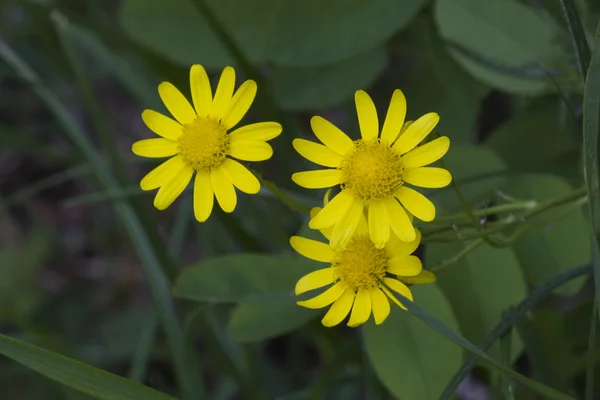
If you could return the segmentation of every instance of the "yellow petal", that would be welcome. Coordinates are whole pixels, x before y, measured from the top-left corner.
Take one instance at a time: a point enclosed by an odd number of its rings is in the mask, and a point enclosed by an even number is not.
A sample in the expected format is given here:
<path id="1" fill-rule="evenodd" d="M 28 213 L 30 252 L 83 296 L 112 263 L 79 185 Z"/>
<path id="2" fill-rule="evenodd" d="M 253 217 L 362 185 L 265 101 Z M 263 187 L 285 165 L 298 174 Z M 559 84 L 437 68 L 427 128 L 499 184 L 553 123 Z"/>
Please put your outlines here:
<path id="1" fill-rule="evenodd" d="M 362 138 L 365 140 L 372 140 L 378 138 L 379 128 L 378 118 L 375 105 L 369 95 L 364 90 L 358 90 L 355 94 L 355 101 L 360 129 Z"/>
<path id="2" fill-rule="evenodd" d="M 304 293 L 330 284 L 334 282 L 337 278 L 334 266 L 314 271 L 300 278 L 295 287 L 295 294 L 299 295 Z"/>
<path id="3" fill-rule="evenodd" d="M 442 136 L 431 141 L 409 152 L 402 157 L 402 161 L 405 168 L 414 168 L 424 166 L 432 163 L 438 160 L 445 155 L 448 150 L 450 145 L 450 141 L 448 137 Z"/>
<path id="4" fill-rule="evenodd" d="M 141 189 L 146 191 L 156 189 L 169 181 L 187 165 L 180 156 L 176 156 L 161 164 L 150 172 L 141 180 L 140 185 Z"/>
<path id="5" fill-rule="evenodd" d="M 333 260 L 334 254 L 332 249 L 328 244 L 298 236 L 292 236 L 290 239 L 290 243 L 294 250 L 305 257 L 321 262 L 330 262 Z"/>
<path id="6" fill-rule="evenodd" d="M 158 135 L 166 139 L 172 140 L 176 140 L 183 134 L 183 126 L 178 122 L 164 115 L 152 110 L 144 110 L 142 114 L 142 119 L 148 128 Z"/>
<path id="7" fill-rule="evenodd" d="M 344 246 L 352 236 L 356 230 L 360 222 L 361 218 L 364 219 L 363 213 L 364 205 L 362 201 L 355 198 L 345 215 L 334 225 L 330 241 L 330 245 L 334 249 Z"/>
<path id="8" fill-rule="evenodd" d="M 342 160 L 341 156 L 325 146 L 317 143 L 302 139 L 293 139 L 293 146 L 299 154 L 308 160 L 323 166 L 337 168 L 340 164 Z"/>
<path id="9" fill-rule="evenodd" d="M 388 260 L 387 267 L 387 272 L 397 275 L 406 276 L 416 276 L 421 272 L 422 268 L 422 262 L 418 257 L 414 256 L 397 256 L 399 257 L 394 257 Z"/>
<path id="10" fill-rule="evenodd" d="M 354 301 L 355 295 L 354 291 L 350 289 L 346 289 L 342 295 L 334 302 L 329 310 L 323 318 L 321 322 L 324 326 L 329 327 L 335 326 L 344 320 L 350 311 L 352 307 Z"/>
<path id="11" fill-rule="evenodd" d="M 178 153 L 178 143 L 171 140 L 160 138 L 153 138 L 151 139 L 146 139 L 135 142 L 132 147 L 132 152 L 139 156 L 151 158 L 156 158 L 169 157 Z"/>
<path id="12" fill-rule="evenodd" d="M 410 125 L 407 129 L 397 140 L 393 146 L 393 149 L 399 154 L 404 154 L 408 152 L 418 145 L 435 127 L 439 121 L 439 115 L 436 113 L 428 113 L 421 117 Z"/>
<path id="13" fill-rule="evenodd" d="M 191 179 L 195 169 L 187 165 L 177 173 L 172 179 L 161 186 L 156 195 L 154 201 L 154 206 L 159 210 L 164 210 L 175 201 L 175 199 L 185 190 Z"/>
<path id="14" fill-rule="evenodd" d="M 447 186 L 452 180 L 451 174 L 446 169 L 433 167 L 422 167 L 418 168 L 414 168 L 406 169 L 403 174 L 403 180 L 406 182 L 415 186 L 427 188 L 439 188 Z"/>
<path id="15" fill-rule="evenodd" d="M 333 231 L 333 226 L 330 227 L 322 229 L 319 230 L 324 237 L 329 241 L 330 241 L 331 235 Z M 321 207 L 313 207 L 310 212 L 310 217 L 311 219 L 315 218 L 322 209 Z M 330 193 L 330 190 L 326 191 Z"/>
<path id="16" fill-rule="evenodd" d="M 426 222 L 432 221 L 435 217 L 435 207 L 433 203 L 420 193 L 410 188 L 403 186 L 398 191 L 396 194 L 397 198 L 408 211 L 416 217 Z"/>
<path id="17" fill-rule="evenodd" d="M 210 172 L 211 176 L 211 182 L 217 201 L 224 212 L 230 213 L 234 211 L 237 203 L 237 196 L 233 185 L 226 177 L 220 168 L 215 168 Z"/>
<path id="18" fill-rule="evenodd" d="M 319 309 L 327 306 L 337 300 L 345 291 L 345 287 L 339 281 L 338 283 L 329 288 L 325 291 L 317 296 L 308 300 L 302 301 L 298 301 L 297 304 L 304 307 L 312 309 Z"/>
<path id="19" fill-rule="evenodd" d="M 347 325 L 351 327 L 355 327 L 360 325 L 364 323 L 368 320 L 371 313 L 372 304 L 370 295 L 369 290 L 365 289 L 361 289 L 357 292 L 351 314 Z"/>
<path id="20" fill-rule="evenodd" d="M 295 173 L 291 176 L 293 181 L 300 186 L 311 189 L 320 188 L 326 188 L 334 186 L 340 183 L 340 180 L 342 175 L 342 171 L 338 169 L 324 169 L 320 170 L 306 171 Z"/>
<path id="21" fill-rule="evenodd" d="M 400 89 L 396 89 L 392 96 L 381 133 L 381 143 L 390 146 L 396 139 L 399 135 L 404 123 L 407 109 L 406 98 Z"/>
<path id="22" fill-rule="evenodd" d="M 234 130 L 229 135 L 231 142 L 239 140 L 246 141 L 268 141 L 278 136 L 282 132 L 282 128 L 281 124 L 274 122 L 261 122 L 244 126 Z"/>
<path id="23" fill-rule="evenodd" d="M 159 85 L 158 89 L 159 95 L 165 106 L 177 121 L 184 125 L 192 123 L 196 117 L 196 113 L 188 101 L 178 89 L 169 82 L 164 82 Z"/>
<path id="24" fill-rule="evenodd" d="M 409 242 L 401 241 L 395 234 L 391 235 L 389 240 L 386 245 L 386 250 L 390 256 L 390 258 L 402 256 L 407 256 L 413 253 L 417 249 L 420 244 L 421 234 L 419 230 L 415 229 L 416 236 L 414 240 Z"/>
<path id="25" fill-rule="evenodd" d="M 383 280 L 387 287 L 405 297 L 411 301 L 413 301 L 413 297 L 411 292 L 407 286 L 401 282 L 395 279 L 391 278 L 384 278 Z M 391 293 L 386 288 L 382 288 L 390 298 L 393 301 L 402 308 L 406 310 L 405 306 L 400 302 L 407 301 L 403 299 L 399 300 Z"/>
<path id="26" fill-rule="evenodd" d="M 230 105 L 235 85 L 235 72 L 233 68 L 228 66 L 223 69 L 214 97 L 210 112 L 211 117 L 219 121 L 223 118 Z"/>
<path id="27" fill-rule="evenodd" d="M 351 195 L 349 191 L 345 190 L 339 193 L 320 211 L 318 215 L 309 222 L 309 227 L 312 229 L 323 229 L 332 226 L 344 217 L 349 208 L 353 205 L 355 198 Z"/>
<path id="28" fill-rule="evenodd" d="M 364 212 L 361 217 L 357 227 L 355 233 L 361 235 L 369 235 L 369 229 L 366 218 L 365 219 Z"/>
<path id="29" fill-rule="evenodd" d="M 220 167 L 222 171 L 229 181 L 242 192 L 250 194 L 257 194 L 260 190 L 260 183 L 256 177 L 245 167 L 237 161 L 227 158 Z"/>
<path id="30" fill-rule="evenodd" d="M 373 288 L 369 290 L 369 296 L 370 294 L 373 315 L 376 325 L 380 325 L 382 323 L 386 320 L 390 313 L 390 306 L 388 298 L 385 295 L 379 288 Z"/>
<path id="31" fill-rule="evenodd" d="M 210 176 L 210 172 L 206 171 L 197 172 L 194 185 L 194 197 L 193 204 L 195 217 L 199 222 L 203 222 L 207 220 L 212 212 L 214 201 L 214 194 Z"/>
<path id="32" fill-rule="evenodd" d="M 436 281 L 436 277 L 435 276 L 432 272 L 425 270 L 421 270 L 421 271 L 418 275 L 414 276 L 406 277 L 398 277 L 401 281 L 410 284 L 432 283 Z"/>
<path id="33" fill-rule="evenodd" d="M 247 80 L 240 86 L 232 98 L 228 109 L 222 119 L 222 124 L 226 129 L 230 129 L 237 125 L 247 112 L 252 104 L 257 92 L 257 85 L 255 81 L 251 80 Z"/>
<path id="34" fill-rule="evenodd" d="M 212 91 L 209 79 L 204 67 L 198 64 L 196 64 L 191 67 L 190 74 L 190 84 L 193 104 L 197 115 L 205 118 L 209 115 L 212 103 Z"/>
<path id="35" fill-rule="evenodd" d="M 385 203 L 386 211 L 389 221 L 390 227 L 394 233 L 401 241 L 408 242 L 412 242 L 416 237 L 415 230 L 406 212 L 396 199 L 392 198 L 388 198 L 383 200 Z"/>
<path id="36" fill-rule="evenodd" d="M 245 161 L 263 161 L 269 159 L 273 154 L 273 149 L 269 144 L 263 141 L 258 141 L 254 140 L 250 141 L 240 140 L 232 140 L 229 147 L 227 154 L 235 158 Z"/>
<path id="37" fill-rule="evenodd" d="M 311 118 L 310 123 L 313 131 L 317 137 L 323 144 L 342 156 L 354 149 L 354 143 L 345 133 L 328 121 L 321 117 L 316 116 Z"/>
<path id="38" fill-rule="evenodd" d="M 368 227 L 371 240 L 377 248 L 383 248 L 390 237 L 390 229 L 385 204 L 383 201 L 374 201 L 369 205 L 368 214 Z"/>

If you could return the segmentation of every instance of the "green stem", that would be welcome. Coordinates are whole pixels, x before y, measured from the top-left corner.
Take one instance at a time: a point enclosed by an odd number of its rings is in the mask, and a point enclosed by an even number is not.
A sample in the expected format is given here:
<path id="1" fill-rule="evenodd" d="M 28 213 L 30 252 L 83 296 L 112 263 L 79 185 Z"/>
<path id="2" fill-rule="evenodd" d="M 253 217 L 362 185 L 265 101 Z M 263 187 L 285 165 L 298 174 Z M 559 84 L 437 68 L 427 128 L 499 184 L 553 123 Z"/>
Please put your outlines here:
<path id="1" fill-rule="evenodd" d="M 531 209 L 536 207 L 538 203 L 534 200 L 529 200 L 516 203 L 505 204 L 496 206 L 489 207 L 484 209 L 472 211 L 472 215 L 476 217 L 485 217 L 491 215 L 512 211 L 527 209 Z M 434 222 L 452 222 L 465 220 L 470 218 L 468 214 L 460 213 L 459 214 L 455 214 L 437 217 Z"/>
<path id="2" fill-rule="evenodd" d="M 431 268 L 431 272 L 438 273 L 445 268 L 456 263 L 457 262 L 484 242 L 483 239 L 479 238 L 468 243 L 462 250 L 452 257 L 443 261 L 436 265 Z"/>
<path id="3" fill-rule="evenodd" d="M 586 374 L 585 395 L 585 400 L 593 400 L 594 396 L 595 363 L 596 334 L 598 317 L 597 313 L 598 309 L 598 302 L 594 300 L 592 313 L 591 318 L 591 325 L 589 334 L 588 347 L 588 354 Z"/>
<path id="4" fill-rule="evenodd" d="M 266 179 L 264 179 L 260 173 L 252 169 L 249 170 L 256 176 L 260 183 L 285 204 L 293 210 L 302 212 L 303 213 L 310 213 L 311 208 L 306 206 L 299 202 L 295 200 L 280 189 L 272 182 Z"/>

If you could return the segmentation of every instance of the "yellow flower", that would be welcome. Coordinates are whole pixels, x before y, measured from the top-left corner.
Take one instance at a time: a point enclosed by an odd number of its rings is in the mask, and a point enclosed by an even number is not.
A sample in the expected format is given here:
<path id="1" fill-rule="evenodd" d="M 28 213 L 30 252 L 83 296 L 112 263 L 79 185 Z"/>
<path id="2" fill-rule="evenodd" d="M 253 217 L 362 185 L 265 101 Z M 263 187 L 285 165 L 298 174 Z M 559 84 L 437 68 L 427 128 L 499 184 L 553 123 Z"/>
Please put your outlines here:
<path id="1" fill-rule="evenodd" d="M 390 229 L 404 242 L 415 241 L 416 234 L 407 212 L 424 221 L 432 221 L 435 216 L 435 208 L 432 202 L 404 183 L 425 188 L 437 188 L 447 186 L 452 180 L 450 173 L 445 169 L 426 166 L 440 159 L 449 149 L 449 137 L 440 137 L 424 145 L 417 146 L 437 125 L 440 117 L 435 113 L 428 113 L 411 123 L 404 123 L 406 112 L 406 99 L 400 90 L 394 91 L 380 135 L 378 117 L 374 103 L 366 92 L 359 90 L 354 94 L 362 139 L 354 141 L 328 121 L 318 116 L 311 119 L 312 130 L 324 145 L 301 139 L 295 139 L 293 145 L 300 154 L 310 161 L 331 168 L 295 173 L 291 178 L 299 185 L 306 188 L 326 188 L 340 185 L 341 191 L 308 225 L 313 229 L 321 229 L 333 226 L 332 244 L 335 248 L 349 240 L 357 226 L 364 209 L 367 208 L 370 239 L 381 249 L 390 237 Z"/>
<path id="2" fill-rule="evenodd" d="M 314 271 L 301 278 L 296 284 L 295 291 L 297 295 L 332 284 L 327 290 L 313 298 L 305 301 L 297 301 L 299 305 L 316 310 L 332 305 L 322 320 L 323 325 L 330 327 L 339 324 L 350 313 L 348 326 L 354 327 L 366 322 L 372 313 L 376 324 L 382 324 L 391 311 L 388 297 L 400 307 L 406 309 L 381 282 L 412 301 L 412 295 L 406 284 L 435 282 L 435 276 L 430 272 L 422 269 L 422 264 L 419 258 L 411 254 L 418 247 L 421 238 L 418 229 L 415 233 L 415 239 L 410 242 L 402 242 L 393 233 L 384 248 L 377 248 L 370 238 L 369 231 L 365 217 L 361 215 L 356 232 L 346 244 L 336 249 L 325 243 L 297 236 L 291 238 L 290 243 L 297 252 L 306 257 L 317 261 L 331 263 L 330 267 Z M 328 240 L 332 229 L 326 229 L 321 231 Z M 320 209 L 316 208 L 311 212 L 311 216 L 318 215 Z"/>
<path id="3" fill-rule="evenodd" d="M 215 196 L 223 211 L 232 212 L 237 205 L 236 187 L 243 192 L 255 195 L 260 189 L 260 182 L 248 169 L 233 158 L 245 161 L 263 161 L 272 157 L 273 149 L 267 142 L 281 134 L 282 126 L 275 122 L 262 122 L 241 127 L 229 132 L 246 114 L 256 96 L 257 86 L 253 80 L 246 80 L 234 94 L 235 72 L 232 67 L 226 67 L 222 73 L 214 97 L 206 71 L 201 65 L 192 65 L 190 73 L 190 82 L 193 107 L 173 84 L 164 82 L 159 85 L 158 92 L 164 104 L 175 120 L 152 110 L 145 110 L 141 115 L 147 127 L 162 138 L 140 140 L 133 144 L 132 150 L 136 155 L 152 158 L 172 157 L 146 175 L 140 182 L 141 190 L 159 189 L 154 200 L 155 207 L 163 211 L 186 189 L 195 171 L 194 192 L 194 213 L 197 220 L 204 223 L 212 212 Z"/>

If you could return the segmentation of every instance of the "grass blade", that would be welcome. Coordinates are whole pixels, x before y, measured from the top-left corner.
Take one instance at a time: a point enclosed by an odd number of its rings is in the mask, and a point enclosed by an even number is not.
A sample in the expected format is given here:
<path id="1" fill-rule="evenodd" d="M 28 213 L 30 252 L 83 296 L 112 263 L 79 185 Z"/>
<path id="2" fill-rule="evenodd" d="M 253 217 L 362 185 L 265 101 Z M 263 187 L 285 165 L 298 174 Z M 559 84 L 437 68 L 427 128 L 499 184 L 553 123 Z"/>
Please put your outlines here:
<path id="1" fill-rule="evenodd" d="M 596 335 L 598 316 L 597 314 L 598 310 L 598 302 L 594 300 L 594 303 L 591 318 L 591 322 L 588 345 L 588 354 L 586 375 L 585 398 L 587 400 L 594 400 L 594 393 L 595 365 L 596 359 L 595 355 L 596 341 Z"/>
<path id="2" fill-rule="evenodd" d="M 99 399 L 114 400 L 168 400 L 174 398 L 145 386 L 78 361 L 13 338 L 0 334 L 0 354 L 12 359 L 45 376 L 62 384 Z"/>
<path id="3" fill-rule="evenodd" d="M 585 32 L 574 1 L 572 0 L 560 0 L 564 16 L 572 39 L 578 66 L 578 69 L 583 82 L 585 82 L 587 72 L 591 57 L 590 53 L 590 49 L 586 39 Z"/>

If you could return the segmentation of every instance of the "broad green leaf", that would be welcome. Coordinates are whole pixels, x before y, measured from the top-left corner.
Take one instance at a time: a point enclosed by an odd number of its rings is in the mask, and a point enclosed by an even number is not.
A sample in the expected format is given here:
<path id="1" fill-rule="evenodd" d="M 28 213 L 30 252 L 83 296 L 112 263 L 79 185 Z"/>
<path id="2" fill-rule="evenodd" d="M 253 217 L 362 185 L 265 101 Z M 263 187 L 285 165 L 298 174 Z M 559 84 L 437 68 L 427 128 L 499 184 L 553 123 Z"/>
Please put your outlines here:
<path id="1" fill-rule="evenodd" d="M 513 247 L 529 283 L 537 284 L 558 273 L 567 269 L 591 263 L 592 254 L 591 240 L 588 231 L 588 224 L 582 210 L 577 210 L 564 219 L 552 224 L 541 230 L 533 230 L 525 234 L 515 243 Z M 511 180 L 506 187 L 506 192 L 517 198 L 541 201 L 570 192 L 574 189 L 563 179 L 550 175 L 528 175 Z M 565 295 L 573 295 L 580 289 L 586 278 L 582 277 L 571 281 L 557 289 L 558 293 Z M 564 212 L 564 206 L 554 208 L 539 215 L 541 219 L 550 218 L 554 215 Z"/>
<path id="2" fill-rule="evenodd" d="M 0 334 L 0 354 L 10 358 L 53 380 L 96 398 L 110 400 L 149 400 L 153 399 L 160 400 L 174 399 L 172 397 L 150 388 L 94 367 L 49 351 L 19 340 Z"/>
<path id="3" fill-rule="evenodd" d="M 197 265 L 185 269 L 177 278 L 174 289 L 175 295 L 186 299 L 205 302 L 228 302 L 261 301 L 295 302 L 294 289 L 295 284 L 299 278 L 310 272 L 328 266 L 299 256 L 278 256 L 246 253 L 217 257 L 201 262 Z"/>
<path id="4" fill-rule="evenodd" d="M 252 302 L 239 304 L 233 311 L 230 318 L 228 326 L 228 333 L 234 339 L 241 342 L 249 342 L 265 340 L 296 330 L 323 313 L 322 311 L 308 309 L 300 306 L 292 302 Z"/>
<path id="5" fill-rule="evenodd" d="M 365 51 L 382 42 L 409 23 L 425 2 L 421 0 L 407 0 L 400 2 L 392 0 L 374 0 L 367 2 L 360 0 L 334 0 L 326 2 L 319 0 L 258 0 L 250 2 L 242 0 L 206 0 L 227 32 L 232 36 L 241 51 L 253 63 L 271 61 L 278 65 L 299 66 L 310 66 L 323 65 L 343 60 Z M 210 68 L 221 68 L 225 65 L 233 64 L 233 60 L 211 30 L 204 17 L 199 13 L 190 0 L 174 0 L 167 2 L 160 0 L 126 0 L 120 11 L 120 21 L 125 31 L 139 43 L 175 62 L 186 66 L 195 63 L 200 63 Z"/>
<path id="6" fill-rule="evenodd" d="M 382 325 L 377 326 L 371 321 L 364 326 L 364 337 L 367 354 L 377 375 L 384 385 L 398 398 L 416 400 L 427 400 L 437 398 L 447 382 L 461 365 L 462 355 L 461 349 L 446 339 L 414 316 L 393 306 L 391 314 Z M 416 285 L 411 288 L 416 303 L 433 314 L 452 330 L 457 330 L 457 323 L 447 300 L 436 285 Z"/>
<path id="7" fill-rule="evenodd" d="M 560 30 L 556 24 L 544 19 L 523 3 L 515 0 L 489 0 L 484 2 L 477 0 L 438 0 L 435 6 L 435 17 L 442 36 L 452 48 L 451 53 L 460 64 L 478 79 L 496 88 L 510 92 L 524 94 L 538 94 L 551 89 L 551 84 L 541 66 L 565 59 L 564 51 L 555 43 Z"/>
<path id="8" fill-rule="evenodd" d="M 567 124 L 573 122 L 568 115 L 569 121 L 559 120 L 561 100 L 553 96 L 549 96 L 535 100 L 527 107 L 514 117 L 492 132 L 486 144 L 505 160 L 512 170 L 523 172 L 536 172 L 547 171 L 566 176 L 580 174 L 579 158 L 581 150 L 577 139 L 569 129 Z"/>
<path id="9" fill-rule="evenodd" d="M 457 262 L 441 270 L 436 276 L 440 287 L 450 302 L 465 338 L 472 342 L 479 343 L 491 329 L 495 327 L 505 311 L 525 298 L 527 293 L 526 284 L 517 258 L 512 250 L 507 248 L 496 249 L 484 244 L 473 250 Z M 425 263 L 431 267 L 442 261 L 451 257 L 460 251 L 463 245 L 459 242 L 450 244 L 430 244 L 426 246 Z M 513 340 L 513 356 L 521 350 L 521 345 L 518 340 Z M 498 359 L 499 355 L 497 345 L 491 357 Z"/>
<path id="10" fill-rule="evenodd" d="M 366 89 L 373 83 L 386 66 L 387 60 L 386 47 L 378 46 L 347 59 L 320 67 L 277 67 L 269 77 L 275 99 L 283 109 L 292 110 L 317 110 L 337 105 L 353 97 L 354 92 L 359 89 Z"/>

